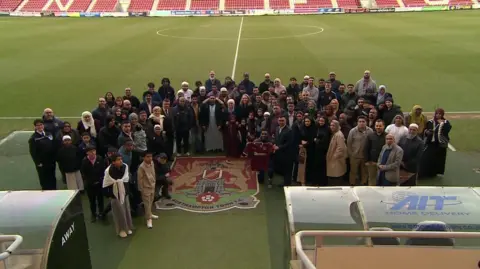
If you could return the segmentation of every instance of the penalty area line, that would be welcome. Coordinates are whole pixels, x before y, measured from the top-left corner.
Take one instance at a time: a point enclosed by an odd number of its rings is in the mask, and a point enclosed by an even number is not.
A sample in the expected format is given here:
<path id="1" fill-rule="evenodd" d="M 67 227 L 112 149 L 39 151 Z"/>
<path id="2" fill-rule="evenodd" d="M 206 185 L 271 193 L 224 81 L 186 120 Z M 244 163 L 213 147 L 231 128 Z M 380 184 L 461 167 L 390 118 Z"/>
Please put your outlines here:
<path id="1" fill-rule="evenodd" d="M 239 29 L 237 41 L 235 53 L 231 77 L 233 81 L 234 79 L 234 78 L 236 70 L 237 61 L 239 52 L 239 48 L 240 44 L 242 31 L 243 27 L 244 18 L 242 15 Z"/>

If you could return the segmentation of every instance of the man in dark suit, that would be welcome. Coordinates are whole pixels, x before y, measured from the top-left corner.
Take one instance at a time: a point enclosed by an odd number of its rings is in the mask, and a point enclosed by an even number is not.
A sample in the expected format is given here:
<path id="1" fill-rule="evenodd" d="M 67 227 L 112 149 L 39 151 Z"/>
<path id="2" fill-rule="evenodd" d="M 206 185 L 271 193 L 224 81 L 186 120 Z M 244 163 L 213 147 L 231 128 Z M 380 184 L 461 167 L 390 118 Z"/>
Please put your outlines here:
<path id="1" fill-rule="evenodd" d="M 286 118 L 283 113 L 278 119 L 278 126 L 275 131 L 274 136 L 274 162 L 275 170 L 279 173 L 284 177 L 284 186 L 290 186 L 292 179 L 292 171 L 294 159 L 294 155 L 293 151 L 294 147 L 293 142 L 293 134 L 290 128 L 286 124 Z"/>
<path id="2" fill-rule="evenodd" d="M 149 92 L 147 92 L 145 96 L 145 101 L 140 104 L 138 110 L 139 111 L 145 111 L 147 114 L 147 116 L 148 118 L 153 111 L 153 108 L 156 106 L 160 106 L 160 104 L 152 100 L 152 94 Z"/>
<path id="3" fill-rule="evenodd" d="M 169 161 L 173 161 L 174 143 L 174 135 L 176 128 L 174 124 L 173 115 L 174 115 L 170 100 L 169 99 L 165 99 L 162 104 L 162 108 L 161 114 L 165 116 L 163 123 L 163 127 L 165 132 L 166 132 L 166 153 L 169 159 Z"/>

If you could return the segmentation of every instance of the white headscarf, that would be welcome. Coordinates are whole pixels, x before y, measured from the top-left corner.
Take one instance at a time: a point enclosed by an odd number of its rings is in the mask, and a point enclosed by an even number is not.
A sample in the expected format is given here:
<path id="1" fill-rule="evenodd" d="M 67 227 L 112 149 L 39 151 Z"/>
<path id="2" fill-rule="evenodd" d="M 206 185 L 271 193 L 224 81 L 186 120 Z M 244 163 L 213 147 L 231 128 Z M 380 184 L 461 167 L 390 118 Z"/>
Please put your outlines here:
<path id="1" fill-rule="evenodd" d="M 111 166 L 111 165 L 106 168 L 104 175 L 104 179 L 103 183 L 102 188 L 105 188 L 110 186 L 113 185 L 113 193 L 115 197 L 115 198 L 119 200 L 120 204 L 123 204 L 125 200 L 126 193 L 125 189 L 124 184 L 125 183 L 129 181 L 129 175 L 128 171 L 129 167 L 125 163 L 125 172 L 122 178 L 120 179 L 116 179 L 112 178 L 109 174 L 109 170 Z"/>
<path id="2" fill-rule="evenodd" d="M 92 137 L 96 137 L 97 135 L 97 131 L 95 127 L 95 119 L 94 121 L 92 114 L 88 111 L 86 111 L 82 113 L 81 120 L 83 125 L 86 130 L 90 128 L 90 133 Z M 90 120 L 89 122 L 85 121 L 84 117 L 86 116 L 90 116 Z"/>

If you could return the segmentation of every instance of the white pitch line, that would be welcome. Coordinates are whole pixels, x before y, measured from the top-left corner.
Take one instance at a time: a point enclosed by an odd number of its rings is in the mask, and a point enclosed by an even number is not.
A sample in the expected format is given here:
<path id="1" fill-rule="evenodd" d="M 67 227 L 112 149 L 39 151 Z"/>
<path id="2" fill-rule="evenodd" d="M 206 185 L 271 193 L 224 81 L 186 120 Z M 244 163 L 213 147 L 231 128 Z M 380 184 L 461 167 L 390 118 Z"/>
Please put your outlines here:
<path id="1" fill-rule="evenodd" d="M 449 143 L 448 146 L 448 147 L 450 150 L 455 152 L 456 150 L 455 146 L 454 148 L 453 145 Z"/>
<path id="2" fill-rule="evenodd" d="M 2 145 L 13 138 L 17 133 L 17 131 L 15 131 L 11 133 L 7 136 L 1 140 L 0 141 L 0 146 Z"/>
<path id="3" fill-rule="evenodd" d="M 232 75 L 231 77 L 233 81 L 235 75 L 237 62 L 239 50 L 240 43 L 242 30 L 243 28 L 244 17 L 242 15 L 239 29 L 237 43 L 236 48 L 233 65 L 232 71 Z"/>

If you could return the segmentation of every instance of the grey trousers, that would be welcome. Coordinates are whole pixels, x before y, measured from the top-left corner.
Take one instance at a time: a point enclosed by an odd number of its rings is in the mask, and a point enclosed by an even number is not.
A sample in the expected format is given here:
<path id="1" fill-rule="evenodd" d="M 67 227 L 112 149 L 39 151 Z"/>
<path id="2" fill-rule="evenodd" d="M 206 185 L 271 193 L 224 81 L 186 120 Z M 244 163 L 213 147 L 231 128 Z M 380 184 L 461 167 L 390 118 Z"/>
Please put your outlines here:
<path id="1" fill-rule="evenodd" d="M 117 234 L 121 231 L 125 231 L 126 232 L 133 229 L 132 216 L 131 218 L 129 197 L 127 196 L 126 196 L 123 204 L 122 205 L 118 199 L 111 199 L 112 213 L 115 226 Z"/>

